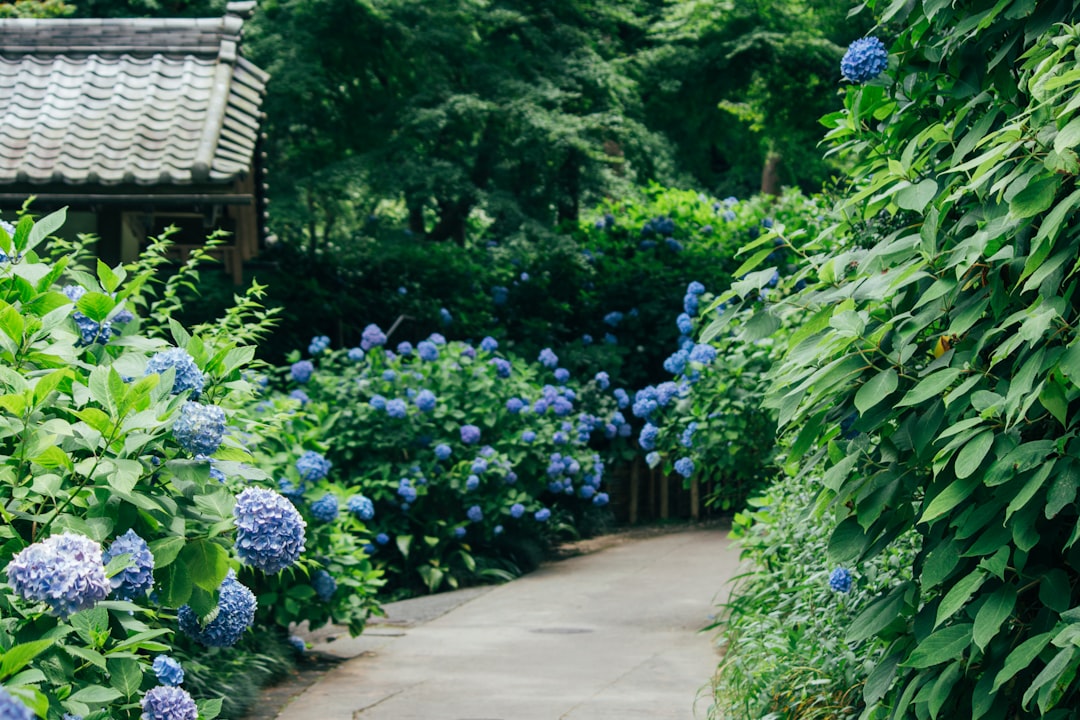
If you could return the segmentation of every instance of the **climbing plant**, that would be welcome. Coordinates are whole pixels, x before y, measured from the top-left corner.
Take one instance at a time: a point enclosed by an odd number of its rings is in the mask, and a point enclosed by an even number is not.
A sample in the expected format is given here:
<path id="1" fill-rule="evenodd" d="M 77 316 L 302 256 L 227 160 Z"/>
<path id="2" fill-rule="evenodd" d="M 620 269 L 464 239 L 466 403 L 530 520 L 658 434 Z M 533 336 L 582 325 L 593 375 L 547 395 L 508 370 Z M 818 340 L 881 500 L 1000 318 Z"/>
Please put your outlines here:
<path id="1" fill-rule="evenodd" d="M 1080 663 L 1080 531 L 1076 489 L 1080 485 L 1078 296 L 1080 132 L 1080 2 L 1021 0 L 986 2 L 869 0 L 888 50 L 888 69 L 851 73 L 843 110 L 825 118 L 833 151 L 854 163 L 855 171 L 834 212 L 834 225 L 824 233 L 840 249 L 827 252 L 810 244 L 795 249 L 807 257 L 808 289 L 789 300 L 768 304 L 758 295 L 773 273 L 765 258 L 774 251 L 771 233 L 746 249 L 748 274 L 717 300 L 755 308 L 749 329 L 773 328 L 786 313 L 809 312 L 774 372 L 769 400 L 791 445 L 787 471 L 822 475 L 816 504 L 823 517 L 840 516 L 828 543 L 830 562 L 856 569 L 913 527 L 920 537 L 911 580 L 881 593 L 847 628 L 848 642 L 878 637 L 889 647 L 863 685 L 864 717 L 1074 718 L 1080 697 L 1075 679 Z M 705 334 L 720 333 L 733 313 L 724 313 Z"/>

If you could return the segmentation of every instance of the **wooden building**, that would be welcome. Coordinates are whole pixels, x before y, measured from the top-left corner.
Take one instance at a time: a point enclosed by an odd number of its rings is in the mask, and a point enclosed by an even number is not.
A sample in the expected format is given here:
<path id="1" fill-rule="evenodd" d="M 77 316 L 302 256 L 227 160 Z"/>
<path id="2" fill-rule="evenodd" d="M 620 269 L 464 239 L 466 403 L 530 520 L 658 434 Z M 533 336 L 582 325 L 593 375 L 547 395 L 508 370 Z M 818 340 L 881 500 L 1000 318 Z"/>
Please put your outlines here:
<path id="1" fill-rule="evenodd" d="M 262 102 L 268 75 L 240 55 L 241 32 L 256 3 L 230 2 L 224 17 L 204 19 L 0 19 L 0 216 L 9 220 L 30 194 L 36 196 L 31 208 L 37 214 L 68 206 L 68 232 L 91 232 L 99 235 L 98 255 L 109 262 L 133 260 L 149 238 L 172 224 L 180 228 L 174 249 L 181 260 L 214 229 L 232 232 L 229 244 L 218 251 L 226 269 L 239 284 L 244 261 L 255 256 L 262 245 L 265 212 L 259 146 Z"/>

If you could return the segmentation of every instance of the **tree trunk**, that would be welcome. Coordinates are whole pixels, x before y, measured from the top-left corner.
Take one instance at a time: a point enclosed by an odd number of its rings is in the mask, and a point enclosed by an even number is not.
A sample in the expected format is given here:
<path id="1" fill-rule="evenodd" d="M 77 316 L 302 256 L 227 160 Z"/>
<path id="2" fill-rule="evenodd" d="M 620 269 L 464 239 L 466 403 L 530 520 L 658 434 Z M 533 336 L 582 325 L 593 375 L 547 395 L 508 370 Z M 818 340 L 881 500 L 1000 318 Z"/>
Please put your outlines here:
<path id="1" fill-rule="evenodd" d="M 776 196 L 780 194 L 779 168 L 782 156 L 773 150 L 768 152 L 762 172 L 761 193 Z"/>

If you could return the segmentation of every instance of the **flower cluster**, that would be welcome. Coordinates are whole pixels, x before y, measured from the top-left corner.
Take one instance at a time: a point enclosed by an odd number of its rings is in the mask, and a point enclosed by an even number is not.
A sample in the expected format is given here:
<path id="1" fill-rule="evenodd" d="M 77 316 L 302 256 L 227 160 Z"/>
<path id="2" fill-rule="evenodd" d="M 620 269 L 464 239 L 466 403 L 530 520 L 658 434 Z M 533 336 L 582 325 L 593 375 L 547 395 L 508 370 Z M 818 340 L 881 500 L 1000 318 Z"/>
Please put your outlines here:
<path id="1" fill-rule="evenodd" d="M 173 434 L 178 443 L 186 450 L 195 455 L 212 455 L 220 446 L 225 430 L 226 418 L 225 411 L 218 406 L 206 405 L 189 401 L 182 406 L 179 416 L 173 426 Z"/>
<path id="2" fill-rule="evenodd" d="M 92 320 L 80 311 L 76 310 L 71 314 L 80 335 L 79 344 L 85 346 L 97 343 L 107 343 L 112 334 L 111 322 L 107 321 L 99 323 Z M 86 294 L 86 289 L 76 285 L 69 285 L 62 288 L 62 292 L 75 304 Z"/>
<path id="3" fill-rule="evenodd" d="M 370 324 L 362 331 L 360 348 L 366 352 L 373 348 L 381 346 L 385 344 L 387 340 L 387 336 L 383 332 L 376 324 Z"/>
<path id="4" fill-rule="evenodd" d="M 161 685 L 149 690 L 142 698 L 142 720 L 197 720 L 199 713 L 195 702 L 187 691 L 181 688 L 167 685 Z"/>
<path id="5" fill-rule="evenodd" d="M 314 482 L 326 477 L 332 465 L 332 463 L 319 453 L 312 451 L 305 451 L 301 457 L 296 461 L 295 466 L 301 478 L 306 481 Z"/>
<path id="6" fill-rule="evenodd" d="M 307 360 L 300 360 L 290 366 L 290 374 L 293 380 L 302 384 L 307 383 L 310 379 L 314 371 L 314 366 L 312 362 Z"/>
<path id="7" fill-rule="evenodd" d="M 324 335 L 322 336 L 316 336 L 312 338 L 309 344 L 308 349 L 309 354 L 314 356 L 326 351 L 329 347 L 331 343 L 330 338 Z"/>
<path id="8" fill-rule="evenodd" d="M 152 588 L 154 583 L 153 572 L 155 565 L 155 560 L 145 540 L 130 529 L 117 538 L 102 555 L 103 562 L 107 564 L 114 558 L 123 555 L 130 556 L 129 565 L 109 579 L 117 597 L 128 600 L 143 596 Z"/>
<path id="9" fill-rule="evenodd" d="M 181 348 L 172 348 L 168 350 L 156 353 L 147 363 L 145 375 L 157 374 L 162 375 L 170 368 L 174 369 L 175 376 L 171 393 L 176 394 L 191 390 L 191 397 L 198 397 L 203 390 L 205 383 L 205 378 L 193 359 L 187 351 Z"/>
<path id="10" fill-rule="evenodd" d="M 8 583 L 18 595 L 28 602 L 44 602 L 49 606 L 51 614 L 65 618 L 76 612 L 90 608 L 109 595 L 112 588 L 105 573 L 100 545 L 87 537 L 72 533 L 62 533 L 28 546 L 13 557 L 7 567 Z"/>
<path id="11" fill-rule="evenodd" d="M 336 590 L 337 584 L 333 577 L 325 570 L 319 569 L 313 574 L 312 581 L 312 585 L 318 597 L 325 602 L 330 600 Z"/>
<path id="12" fill-rule="evenodd" d="M 331 493 L 327 493 L 311 504 L 310 509 L 313 517 L 318 521 L 324 523 L 330 523 L 337 519 L 339 512 L 339 505 L 337 497 Z"/>
<path id="13" fill-rule="evenodd" d="M 153 671 L 158 680 L 162 685 L 171 686 L 178 686 L 184 682 L 184 671 L 180 662 L 167 655 L 158 655 L 154 660 L 152 664 Z"/>
<path id="14" fill-rule="evenodd" d="M 347 507 L 350 513 L 354 515 L 361 520 L 366 521 L 372 520 L 375 515 L 374 505 L 370 499 L 362 495 L 353 495 L 347 502 Z"/>
<path id="15" fill-rule="evenodd" d="M 242 562 L 270 574 L 276 573 L 294 564 L 305 549 L 305 522 L 294 506 L 283 496 L 271 490 L 260 488 L 248 487 L 237 496 L 233 512 L 237 530 L 235 543 L 237 554 Z"/>
<path id="16" fill-rule="evenodd" d="M 237 580 L 235 572 L 231 568 L 218 590 L 219 596 L 216 613 L 211 621 L 204 626 L 200 624 L 198 615 L 187 605 L 181 606 L 178 612 L 179 628 L 196 641 L 209 647 L 230 647 L 236 643 L 247 628 L 252 624 L 257 604 L 254 594 Z"/>
<path id="17" fill-rule="evenodd" d="M 6 690 L 4 687 L 0 686 L 0 720 L 35 720 L 35 714 L 22 702 Z M 15 232 L 12 230 L 11 235 Z"/>
<path id="18" fill-rule="evenodd" d="M 858 39 L 852 42 L 847 49 L 841 61 L 841 71 L 844 78 L 855 83 L 865 83 L 877 77 L 888 67 L 888 53 L 883 43 L 879 38 L 871 36 Z"/>
<path id="19" fill-rule="evenodd" d="M 851 572 L 846 568 L 836 567 L 830 575 L 828 583 L 830 587 L 833 591 L 846 594 L 852 589 L 852 577 Z"/>
<path id="20" fill-rule="evenodd" d="M 461 441 L 467 445 L 472 445 L 480 441 L 481 431 L 476 425 L 467 424 L 460 427 L 460 433 Z"/>

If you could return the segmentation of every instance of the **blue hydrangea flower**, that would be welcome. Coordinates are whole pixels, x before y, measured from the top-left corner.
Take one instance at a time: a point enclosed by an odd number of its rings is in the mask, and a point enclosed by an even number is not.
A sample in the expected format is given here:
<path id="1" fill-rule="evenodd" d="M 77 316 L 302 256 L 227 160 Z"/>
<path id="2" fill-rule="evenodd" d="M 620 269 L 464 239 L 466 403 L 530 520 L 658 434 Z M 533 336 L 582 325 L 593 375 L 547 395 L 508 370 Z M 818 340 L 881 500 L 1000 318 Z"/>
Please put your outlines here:
<path id="1" fill-rule="evenodd" d="M 525 507 L 520 503 L 514 503 L 509 510 L 511 517 L 516 518 L 514 519 L 520 518 L 524 515 L 525 511 Z"/>
<path id="2" fill-rule="evenodd" d="M 36 715 L 23 702 L 7 691 L 4 687 L 0 686 L 0 720 L 36 720 Z M 10 235 L 14 236 L 14 229 L 11 229 Z"/>
<path id="3" fill-rule="evenodd" d="M 288 638 L 289 645 L 299 654 L 304 654 L 307 650 L 306 642 L 298 636 L 293 635 Z"/>
<path id="4" fill-rule="evenodd" d="M 386 398 L 380 395 L 375 395 L 369 399 L 369 405 L 373 408 L 377 410 L 386 410 L 387 402 Z"/>
<path id="5" fill-rule="evenodd" d="M 680 439 L 680 444 L 687 448 L 693 448 L 693 437 L 698 427 L 698 423 L 695 421 L 691 421 L 684 430 Z"/>
<path id="6" fill-rule="evenodd" d="M 408 478 L 402 478 L 399 483 L 397 494 L 404 499 L 406 503 L 413 503 L 417 498 L 418 494 L 416 490 L 412 485 Z"/>
<path id="7" fill-rule="evenodd" d="M 697 314 L 700 302 L 698 296 L 688 293 L 684 296 L 683 305 L 684 313 L 693 318 Z"/>
<path id="8" fill-rule="evenodd" d="M 689 353 L 684 350 L 679 350 L 670 356 L 664 361 L 663 366 L 666 371 L 674 375 L 679 375 L 684 371 L 689 360 Z"/>
<path id="9" fill-rule="evenodd" d="M 687 285 L 686 293 L 690 295 L 699 296 L 705 293 L 706 288 L 703 284 L 697 281 L 692 281 Z"/>
<path id="10" fill-rule="evenodd" d="M 427 338 L 430 342 L 437 346 L 442 346 L 446 345 L 447 341 L 445 337 L 441 333 L 434 332 Z"/>
<path id="11" fill-rule="evenodd" d="M 537 360 L 545 367 L 549 369 L 555 369 L 558 365 L 558 356 L 549 348 L 544 348 L 540 353 Z"/>
<path id="12" fill-rule="evenodd" d="M 567 434 L 561 431 L 557 431 L 553 436 L 552 440 L 553 444 L 558 445 L 565 445 L 568 441 Z"/>
<path id="13" fill-rule="evenodd" d="M 496 375 L 500 378 L 510 378 L 512 371 L 512 363 L 502 358 L 495 358 L 490 361 L 490 363 L 495 369 Z"/>
<path id="14" fill-rule="evenodd" d="M 157 655 L 152 664 L 152 669 L 160 684 L 174 687 L 182 684 L 184 680 L 184 671 L 180 662 L 167 655 Z"/>
<path id="15" fill-rule="evenodd" d="M 316 501 L 311 503 L 310 507 L 312 515 L 317 521 L 325 523 L 332 522 L 337 519 L 339 511 L 339 505 L 337 497 L 331 493 L 326 493 Z"/>
<path id="16" fill-rule="evenodd" d="M 434 410 L 437 403 L 437 399 L 434 393 L 430 390 L 424 389 L 418 393 L 414 401 L 417 408 L 423 412 L 430 412 Z"/>
<path id="17" fill-rule="evenodd" d="M 71 316 L 79 332 L 80 338 L 78 342 L 79 346 L 86 346 L 96 343 L 107 343 L 112 334 L 111 323 L 107 321 L 97 323 L 78 310 L 74 310 Z M 87 291 L 80 286 L 71 285 L 63 287 L 62 291 L 72 302 L 77 302 Z"/>
<path id="18" fill-rule="evenodd" d="M 283 496 L 271 490 L 249 486 L 236 497 L 233 513 L 237 530 L 235 544 L 238 556 L 242 562 L 270 574 L 276 573 L 294 564 L 305 549 L 305 521 L 293 505 Z M 318 517 L 313 503 L 311 512 Z M 337 508 L 334 500 L 334 515 Z"/>
<path id="19" fill-rule="evenodd" d="M 434 450 L 437 459 L 442 460 L 448 459 L 452 455 L 452 450 L 450 446 L 444 443 L 439 443 Z"/>
<path id="20" fill-rule="evenodd" d="M 560 396 L 555 398 L 551 405 L 552 408 L 555 415 L 559 417 L 564 417 L 573 411 L 573 404 L 565 397 Z"/>
<path id="21" fill-rule="evenodd" d="M 623 388 L 617 388 L 613 391 L 613 395 L 616 400 L 618 409 L 625 409 L 630 403 L 630 399 L 628 393 Z"/>
<path id="22" fill-rule="evenodd" d="M 610 500 L 608 493 L 599 492 L 594 496 L 592 501 L 594 506 L 603 506 L 608 504 Z"/>
<path id="23" fill-rule="evenodd" d="M 322 335 L 313 337 L 310 342 L 308 348 L 309 355 L 317 355 L 328 349 L 331 343 L 329 336 Z"/>
<path id="24" fill-rule="evenodd" d="M 888 53 L 883 43 L 879 38 L 870 36 L 858 39 L 850 44 L 841 61 L 841 71 L 844 78 L 855 83 L 865 83 L 879 76 L 888 67 Z"/>
<path id="25" fill-rule="evenodd" d="M 474 460 L 471 466 L 471 472 L 478 475 L 482 474 L 487 471 L 488 467 L 488 463 L 485 459 L 481 457 Z"/>
<path id="26" fill-rule="evenodd" d="M 483 521 L 483 511 L 479 505 L 474 505 L 467 509 L 467 516 L 470 521 L 476 523 Z"/>
<path id="27" fill-rule="evenodd" d="M 443 325 L 448 325 L 452 324 L 453 320 L 452 314 L 445 307 L 439 309 L 440 318 Z"/>
<path id="28" fill-rule="evenodd" d="M 624 317 L 623 313 L 618 311 L 613 311 L 605 315 L 603 319 L 606 324 L 612 327 L 616 327 L 620 324 Z"/>
<path id="29" fill-rule="evenodd" d="M 530 444 L 535 441 L 537 436 L 535 432 L 531 430 L 527 430 L 522 433 L 522 441 Z"/>
<path id="30" fill-rule="evenodd" d="M 375 515 L 375 510 L 372 501 L 364 495 L 352 495 L 347 502 L 347 507 L 348 511 L 363 521 L 368 521 L 373 519 Z"/>
<path id="31" fill-rule="evenodd" d="M 439 359 L 439 351 L 437 345 L 429 340 L 425 340 L 420 342 L 417 347 L 417 353 L 422 360 L 429 362 L 433 362 Z"/>
<path id="32" fill-rule="evenodd" d="M 236 643 L 247 628 L 252 624 L 257 604 L 254 594 L 237 580 L 235 572 L 230 569 L 218 592 L 219 596 L 216 615 L 205 627 L 201 626 L 198 615 L 186 604 L 178 610 L 179 628 L 196 641 L 208 647 L 230 647 Z"/>
<path id="33" fill-rule="evenodd" d="M 517 474 L 513 471 L 509 471 L 504 477 L 503 479 L 506 484 L 511 485 L 515 484 L 518 478 Z"/>
<path id="34" fill-rule="evenodd" d="M 562 368 L 557 368 L 554 373 L 556 381 L 562 384 L 566 383 L 570 377 L 570 373 L 568 369 Z"/>
<path id="35" fill-rule="evenodd" d="M 606 344 L 614 345 L 618 345 L 618 337 L 611 333 L 606 333 L 603 339 Z"/>
<path id="36" fill-rule="evenodd" d="M 377 324 L 370 324 L 362 331 L 360 348 L 366 352 L 376 347 L 383 346 L 388 338 L 386 336 Z"/>
<path id="37" fill-rule="evenodd" d="M 687 335 L 691 334 L 693 330 L 693 321 L 688 314 L 682 313 L 677 316 L 676 323 L 680 334 Z"/>
<path id="38" fill-rule="evenodd" d="M 61 718 L 61 720 L 83 720 L 83 716 L 69 713 L 64 713 Z M 4 718 L 4 720 L 9 720 L 8 716 L 3 714 L 4 710 L 0 708 L 0 717 Z"/>
<path id="39" fill-rule="evenodd" d="M 650 451 L 646 456 L 646 463 L 651 469 L 655 467 L 660 463 L 661 457 L 658 451 Z"/>
<path id="40" fill-rule="evenodd" d="M 396 350 L 398 354 L 404 356 L 408 356 L 412 354 L 413 350 L 412 344 L 407 341 L 402 341 L 396 346 Z"/>
<path id="41" fill-rule="evenodd" d="M 387 414 L 392 418 L 401 419 L 407 417 L 407 403 L 402 399 L 395 399 L 387 402 L 386 407 Z"/>
<path id="42" fill-rule="evenodd" d="M 683 457 L 675 462 L 674 467 L 675 471 L 684 478 L 688 478 L 693 474 L 695 467 L 693 460 L 688 457 Z"/>
<path id="43" fill-rule="evenodd" d="M 187 691 L 181 688 L 165 685 L 159 685 L 146 692 L 141 701 L 142 711 L 141 720 L 197 720 L 199 713 L 195 702 Z"/>
<path id="44" fill-rule="evenodd" d="M 143 596 L 153 587 L 154 582 L 153 573 L 155 562 L 147 543 L 130 528 L 127 532 L 117 538 L 102 555 L 102 562 L 107 565 L 112 559 L 121 555 L 130 555 L 129 565 L 110 579 L 113 590 L 117 597 L 128 600 Z"/>
<path id="45" fill-rule="evenodd" d="M 90 608 L 108 595 L 112 588 L 106 576 L 100 545 L 89 538 L 78 534 L 65 532 L 28 546 L 14 556 L 7 566 L 8 583 L 15 593 L 28 602 L 44 602 L 49 606 L 51 614 L 65 619 L 73 613 Z"/>
<path id="46" fill-rule="evenodd" d="M 550 509 L 546 508 L 542 508 L 534 513 L 534 519 L 538 522 L 545 522 L 550 519 L 551 513 Z"/>
<path id="47" fill-rule="evenodd" d="M 305 451 L 301 457 L 297 460 L 295 466 L 301 478 L 306 481 L 310 482 L 314 482 L 326 477 L 333 464 L 320 454 L 314 451 Z"/>
<path id="48" fill-rule="evenodd" d="M 600 370 L 593 378 L 600 390 L 606 390 L 610 385 L 610 377 L 608 373 Z"/>
<path id="49" fill-rule="evenodd" d="M 144 375 L 156 374 L 160 375 L 170 368 L 174 368 L 175 376 L 171 393 L 176 394 L 190 390 L 193 397 L 199 397 L 205 385 L 205 379 L 192 357 L 183 348 L 173 348 L 168 350 L 156 353 L 148 362 Z"/>
<path id="50" fill-rule="evenodd" d="M 465 486 L 467 491 L 474 491 L 479 487 L 480 483 L 480 479 L 477 475 L 473 474 L 468 476 L 466 482 Z"/>
<path id="51" fill-rule="evenodd" d="M 216 406 L 187 401 L 182 407 L 179 416 L 175 421 L 172 428 L 174 437 L 183 448 L 194 455 L 212 455 L 220 445 L 225 431 L 226 417 L 224 409 Z"/>
<path id="52" fill-rule="evenodd" d="M 594 343 L 594 338 L 589 334 L 583 334 L 581 338 L 582 345 L 589 346 Z"/>
<path id="53" fill-rule="evenodd" d="M 309 397 L 302 389 L 295 389 L 289 393 L 289 399 L 299 402 L 302 407 L 311 402 Z"/>
<path id="54" fill-rule="evenodd" d="M 303 488 L 293 483 L 284 477 L 278 480 L 279 493 L 294 503 L 300 501 L 303 496 Z"/>
<path id="55" fill-rule="evenodd" d="M 711 345 L 705 344 L 696 344 L 693 348 L 689 355 L 689 360 L 695 362 L 707 365 L 712 363 L 717 357 L 717 349 Z"/>
<path id="56" fill-rule="evenodd" d="M 303 384 L 309 381 L 314 371 L 314 367 L 313 363 L 307 360 L 302 360 L 292 364 L 290 371 L 290 376 L 297 382 Z"/>
<path id="57" fill-rule="evenodd" d="M 524 409 L 525 403 L 520 398 L 512 397 L 506 401 L 506 409 L 512 414 L 518 414 Z"/>
<path id="58" fill-rule="evenodd" d="M 388 544 L 390 540 L 389 536 L 385 533 L 379 533 L 374 537 L 375 542 L 379 545 L 384 546 Z"/>
<path id="59" fill-rule="evenodd" d="M 636 417 L 643 418 L 648 418 L 659 409 L 658 395 L 655 387 L 649 386 L 638 391 L 635 395 L 634 403 L 632 407 L 632 412 Z"/>
<path id="60" fill-rule="evenodd" d="M 350 349 L 347 353 L 347 357 L 350 361 L 355 362 L 359 362 L 363 360 L 365 356 L 365 351 L 359 347 L 355 347 Z"/>
<path id="61" fill-rule="evenodd" d="M 838 567 L 833 570 L 830 576 L 828 583 L 830 588 L 835 591 L 841 593 L 849 593 L 852 588 L 852 575 L 848 569 L 842 567 Z"/>
<path id="62" fill-rule="evenodd" d="M 596 492 L 595 488 L 590 485 L 584 485 L 578 490 L 579 496 L 583 499 L 590 499 Z"/>
<path id="63" fill-rule="evenodd" d="M 467 445 L 472 445 L 476 443 L 480 440 L 481 432 L 479 428 L 475 425 L 467 424 L 460 427 L 460 436 L 463 443 Z"/>
<path id="64" fill-rule="evenodd" d="M 462 526 L 454 527 L 454 532 L 455 538 L 460 539 L 464 538 L 466 536 L 467 532 L 466 528 Z"/>
<path id="65" fill-rule="evenodd" d="M 659 428 L 651 423 L 647 422 L 640 432 L 639 437 L 639 445 L 646 450 L 651 450 L 655 449 L 657 437 L 658 439 Z"/>
<path id="66" fill-rule="evenodd" d="M 337 587 L 336 581 L 325 569 L 319 569 L 312 575 L 312 585 L 317 595 L 322 601 L 327 602 L 331 599 Z"/>
<path id="67" fill-rule="evenodd" d="M 392 369 L 384 370 L 381 376 L 384 381 L 392 383 L 396 380 L 397 376 L 396 372 Z"/>
<path id="68" fill-rule="evenodd" d="M 493 352 L 498 349 L 499 345 L 497 340 L 490 336 L 486 336 L 481 341 L 479 345 L 480 349 L 487 352 Z"/>

